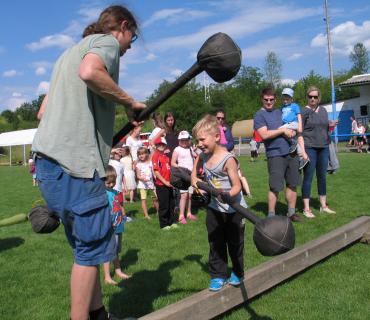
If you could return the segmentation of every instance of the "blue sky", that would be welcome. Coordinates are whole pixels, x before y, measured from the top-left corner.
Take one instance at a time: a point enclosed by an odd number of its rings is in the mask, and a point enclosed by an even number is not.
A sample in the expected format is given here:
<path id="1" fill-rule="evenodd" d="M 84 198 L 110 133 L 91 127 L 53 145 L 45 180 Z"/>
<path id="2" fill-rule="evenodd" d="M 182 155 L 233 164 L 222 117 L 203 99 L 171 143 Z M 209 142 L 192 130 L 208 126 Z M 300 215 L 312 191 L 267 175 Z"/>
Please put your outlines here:
<path id="1" fill-rule="evenodd" d="M 257 1 L 242 0 L 198 1 L 137 0 L 125 4 L 139 19 L 144 41 L 140 39 L 135 42 L 130 50 L 121 58 L 120 77 L 120 86 L 138 101 L 144 101 L 158 86 L 164 79 L 172 81 L 193 65 L 198 51 L 207 38 L 216 32 L 223 32 L 232 37 L 243 51 L 243 65 L 262 68 L 264 59 L 268 50 L 276 52 L 283 62 L 283 76 L 285 83 L 292 84 L 312 70 L 322 75 L 329 76 L 327 51 L 325 13 L 325 4 L 324 0 L 276 1 L 261 0 Z M 106 1 L 62 0 L 37 0 L 31 1 L 13 0 L 1 2 L 0 27 L 0 113 L 6 109 L 13 110 L 24 102 L 31 101 L 47 91 L 53 67 L 59 56 L 69 47 L 80 40 L 84 28 L 90 23 L 96 21 L 101 11 L 113 3 Z M 366 1 L 330 0 L 329 5 L 334 71 L 350 68 L 349 53 L 357 42 L 363 42 L 370 52 L 370 4 Z M 203 73 L 196 79 L 203 84 Z"/>

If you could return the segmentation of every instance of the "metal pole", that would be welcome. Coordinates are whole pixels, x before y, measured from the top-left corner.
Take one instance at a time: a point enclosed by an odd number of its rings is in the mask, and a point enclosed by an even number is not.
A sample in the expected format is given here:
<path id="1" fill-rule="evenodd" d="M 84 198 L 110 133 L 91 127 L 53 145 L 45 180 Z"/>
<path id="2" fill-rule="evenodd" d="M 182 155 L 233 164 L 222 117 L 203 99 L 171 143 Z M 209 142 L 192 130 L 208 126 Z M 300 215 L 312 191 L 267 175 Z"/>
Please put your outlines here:
<path id="1" fill-rule="evenodd" d="M 330 72 L 332 92 L 332 101 L 333 115 L 333 119 L 331 120 L 335 120 L 337 119 L 336 108 L 336 102 L 335 93 L 334 80 L 333 69 L 332 58 L 331 49 L 330 28 L 329 22 L 328 5 L 328 0 L 325 0 L 326 10 L 326 18 L 327 30 L 328 46 L 329 60 L 330 68 Z M 337 125 L 334 129 L 335 141 L 336 146 L 338 142 L 337 135 Z"/>

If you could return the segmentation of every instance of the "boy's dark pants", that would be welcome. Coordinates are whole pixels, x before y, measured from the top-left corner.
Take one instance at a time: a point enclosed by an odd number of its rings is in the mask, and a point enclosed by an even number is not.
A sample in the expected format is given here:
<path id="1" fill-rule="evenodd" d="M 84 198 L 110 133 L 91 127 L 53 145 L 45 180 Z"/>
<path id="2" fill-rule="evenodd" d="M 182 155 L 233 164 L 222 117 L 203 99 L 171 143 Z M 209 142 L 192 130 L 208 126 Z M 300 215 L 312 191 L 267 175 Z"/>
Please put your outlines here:
<path id="1" fill-rule="evenodd" d="M 211 279 L 220 278 L 228 278 L 227 274 L 228 264 L 228 257 L 227 248 L 233 265 L 232 270 L 235 275 L 240 278 L 244 276 L 244 244 L 245 224 L 245 220 L 239 213 L 226 213 L 220 212 L 208 207 L 207 210 L 206 225 L 208 232 L 208 239 L 210 247 L 209 260 L 209 271 Z"/>
<path id="2" fill-rule="evenodd" d="M 174 208 L 175 204 L 173 192 L 173 188 L 165 186 L 166 185 L 157 185 L 156 183 L 156 191 L 158 199 L 159 204 L 159 208 L 158 213 L 160 223 L 160 227 L 163 228 L 167 226 L 171 226 L 173 224 L 174 216 Z"/>

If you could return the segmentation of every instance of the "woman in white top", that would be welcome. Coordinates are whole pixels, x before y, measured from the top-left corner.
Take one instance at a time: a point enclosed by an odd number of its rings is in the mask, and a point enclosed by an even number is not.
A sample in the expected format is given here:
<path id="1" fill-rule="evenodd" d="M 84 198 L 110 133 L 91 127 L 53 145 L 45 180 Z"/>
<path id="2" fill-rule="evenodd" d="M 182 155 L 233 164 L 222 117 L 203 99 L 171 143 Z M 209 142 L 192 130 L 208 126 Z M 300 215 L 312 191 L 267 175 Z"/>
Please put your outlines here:
<path id="1" fill-rule="evenodd" d="M 137 151 L 139 147 L 144 146 L 140 138 L 140 135 L 142 128 L 141 126 L 136 126 L 131 132 L 130 130 L 130 135 L 126 140 L 126 147 L 127 145 L 130 149 L 130 150 L 135 167 L 137 166 L 138 160 Z"/>
<path id="2" fill-rule="evenodd" d="M 357 127 L 357 131 L 356 133 L 361 135 L 362 136 L 357 136 L 358 150 L 359 153 L 362 153 L 362 147 L 364 143 L 365 137 L 365 128 L 362 124 L 362 121 L 360 120 L 359 119 Z"/>
<path id="3" fill-rule="evenodd" d="M 150 156 L 150 160 L 152 158 L 156 150 L 155 149 L 155 144 L 153 147 L 150 143 L 153 138 L 160 132 L 163 127 L 163 118 L 161 114 L 159 113 L 153 113 L 151 121 L 152 121 L 154 128 L 150 135 L 148 139 L 149 143 Z"/>

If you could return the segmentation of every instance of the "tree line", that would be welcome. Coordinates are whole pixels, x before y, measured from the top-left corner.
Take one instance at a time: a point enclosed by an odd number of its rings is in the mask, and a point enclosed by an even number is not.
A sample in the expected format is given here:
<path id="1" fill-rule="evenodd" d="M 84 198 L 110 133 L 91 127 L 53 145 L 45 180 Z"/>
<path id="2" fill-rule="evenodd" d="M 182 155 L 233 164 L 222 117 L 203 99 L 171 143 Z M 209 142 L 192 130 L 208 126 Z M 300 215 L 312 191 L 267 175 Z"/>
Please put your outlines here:
<path id="1" fill-rule="evenodd" d="M 260 92 L 267 86 L 274 87 L 277 92 L 277 100 L 276 104 L 278 108 L 282 105 L 281 94 L 284 87 L 290 87 L 295 91 L 294 102 L 303 107 L 306 103 L 305 95 L 308 88 L 313 85 L 319 87 L 322 94 L 321 104 L 331 102 L 331 78 L 317 74 L 313 69 L 292 86 L 282 84 L 282 75 L 283 65 L 282 61 L 275 52 L 269 51 L 264 61 L 263 70 L 250 66 L 242 65 L 238 74 L 231 83 L 211 83 L 209 89 L 211 101 L 207 102 L 205 98 L 205 88 L 193 79 L 162 105 L 158 111 L 164 115 L 168 112 L 174 112 L 179 130 L 187 130 L 191 132 L 192 127 L 206 114 L 213 114 L 216 109 L 224 109 L 226 113 L 226 123 L 231 126 L 236 121 L 241 120 L 252 119 L 254 115 L 261 107 Z M 5 118 L 7 123 L 0 122 L 0 133 L 3 132 L 38 127 L 38 122 L 36 117 L 42 102 L 44 95 L 40 95 L 38 99 L 24 103 L 14 111 L 6 110 L 0 115 Z M 367 73 L 370 68 L 370 62 L 369 53 L 362 43 L 357 43 L 348 57 L 354 66 L 349 70 L 342 70 L 335 73 L 334 77 L 336 86 L 354 75 Z M 118 132 L 128 121 L 123 107 L 118 105 L 114 133 Z M 147 99 L 146 104 L 150 103 L 162 93 L 172 83 L 164 79 L 159 86 Z M 359 89 L 355 87 L 345 92 L 336 91 L 336 100 L 340 100 L 359 96 Z M 151 122 L 144 124 L 143 132 L 151 131 Z"/>

